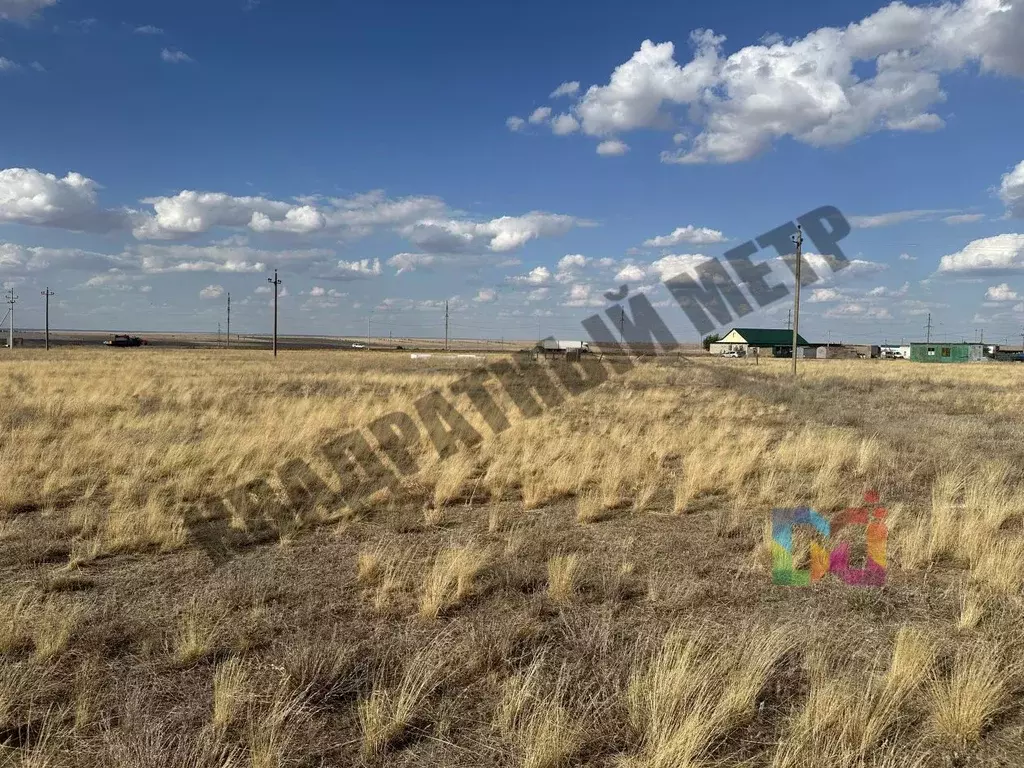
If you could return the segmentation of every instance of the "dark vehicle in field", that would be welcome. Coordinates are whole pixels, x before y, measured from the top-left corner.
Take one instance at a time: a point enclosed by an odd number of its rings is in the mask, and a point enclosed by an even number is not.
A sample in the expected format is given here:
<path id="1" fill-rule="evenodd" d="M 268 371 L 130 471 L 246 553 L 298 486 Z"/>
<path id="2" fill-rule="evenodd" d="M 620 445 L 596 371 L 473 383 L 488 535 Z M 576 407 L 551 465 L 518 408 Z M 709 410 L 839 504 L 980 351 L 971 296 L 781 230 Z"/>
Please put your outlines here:
<path id="1" fill-rule="evenodd" d="M 149 343 L 144 339 L 138 337 L 125 334 L 118 334 L 103 342 L 104 345 L 114 347 L 135 347 L 147 345 Z"/>

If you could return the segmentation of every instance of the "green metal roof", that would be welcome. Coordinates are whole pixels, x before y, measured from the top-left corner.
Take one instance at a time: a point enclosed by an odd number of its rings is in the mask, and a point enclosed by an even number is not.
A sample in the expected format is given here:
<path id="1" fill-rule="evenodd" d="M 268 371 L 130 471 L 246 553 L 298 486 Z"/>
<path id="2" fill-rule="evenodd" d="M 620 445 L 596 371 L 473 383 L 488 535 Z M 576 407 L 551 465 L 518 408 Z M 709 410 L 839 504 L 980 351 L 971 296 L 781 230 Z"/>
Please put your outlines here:
<path id="1" fill-rule="evenodd" d="M 740 335 L 750 344 L 757 346 L 792 346 L 793 334 L 792 330 L 782 329 L 738 328 L 734 328 L 730 332 L 734 331 Z M 809 344 L 799 333 L 797 339 L 798 346 Z"/>

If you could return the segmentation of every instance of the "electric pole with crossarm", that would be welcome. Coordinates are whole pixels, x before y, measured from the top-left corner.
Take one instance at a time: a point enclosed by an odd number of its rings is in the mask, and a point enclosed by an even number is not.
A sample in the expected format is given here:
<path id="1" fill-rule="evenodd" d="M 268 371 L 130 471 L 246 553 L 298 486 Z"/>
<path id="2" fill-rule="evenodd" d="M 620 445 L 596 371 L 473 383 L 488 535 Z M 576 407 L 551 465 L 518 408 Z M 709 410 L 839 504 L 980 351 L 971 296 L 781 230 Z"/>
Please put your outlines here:
<path id="1" fill-rule="evenodd" d="M 795 287 L 793 317 L 792 360 L 792 373 L 795 378 L 797 372 L 797 368 L 799 313 L 799 305 L 801 286 L 802 245 L 803 241 L 802 230 L 798 224 L 796 234 L 791 237 L 796 246 L 795 279 Z"/>
<path id="2" fill-rule="evenodd" d="M 13 352 L 14 342 L 14 332 L 15 314 L 14 309 L 18 298 L 15 294 L 13 286 L 7 291 L 7 302 L 10 306 L 9 315 L 9 347 Z"/>
<path id="3" fill-rule="evenodd" d="M 49 297 L 55 295 L 54 292 L 49 291 L 48 285 L 42 294 L 45 298 L 45 349 L 49 350 L 50 346 L 49 341 Z"/>
<path id="4" fill-rule="evenodd" d="M 283 283 L 278 278 L 278 273 L 275 268 L 274 279 L 267 278 L 270 283 L 274 285 L 274 310 L 273 333 L 273 354 L 276 359 L 278 344 L 278 287 Z"/>

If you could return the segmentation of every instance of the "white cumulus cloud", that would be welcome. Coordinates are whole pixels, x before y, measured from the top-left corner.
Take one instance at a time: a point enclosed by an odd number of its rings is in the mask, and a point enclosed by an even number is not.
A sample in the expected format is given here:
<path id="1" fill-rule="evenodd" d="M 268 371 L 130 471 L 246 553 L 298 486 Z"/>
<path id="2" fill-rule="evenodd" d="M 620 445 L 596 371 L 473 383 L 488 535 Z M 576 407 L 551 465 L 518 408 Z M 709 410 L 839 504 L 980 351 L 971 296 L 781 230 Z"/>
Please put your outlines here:
<path id="1" fill-rule="evenodd" d="M 1005 282 L 998 285 L 989 287 L 986 292 L 986 299 L 990 301 L 1004 302 L 1005 301 L 1017 301 L 1019 297 L 1018 293 L 1010 288 L 1011 287 Z"/>
<path id="2" fill-rule="evenodd" d="M 580 127 L 578 121 L 571 115 L 567 113 L 563 113 L 552 119 L 551 124 L 552 130 L 555 135 L 567 135 L 576 132 Z"/>
<path id="3" fill-rule="evenodd" d="M 1024 218 L 1024 161 L 1022 161 L 1013 169 L 1001 177 L 999 195 L 1011 215 L 1020 218 Z"/>
<path id="4" fill-rule="evenodd" d="M 458 219 L 444 219 L 426 218 L 400 229 L 401 234 L 425 251 L 439 253 L 506 252 L 514 250 L 537 238 L 563 235 L 573 227 L 586 223 L 571 216 L 534 211 L 522 216 L 505 216 L 484 222 L 476 222 Z"/>
<path id="5" fill-rule="evenodd" d="M 381 266 L 379 258 L 349 261 L 341 260 L 337 261 L 333 268 L 326 272 L 319 275 L 322 279 L 345 281 L 375 278 L 381 274 Z"/>
<path id="6" fill-rule="evenodd" d="M 508 282 L 530 285 L 543 285 L 551 281 L 552 277 L 551 271 L 546 266 L 538 266 L 525 275 L 509 277 Z"/>
<path id="7" fill-rule="evenodd" d="M 511 116 L 506 119 L 506 125 L 510 131 L 517 132 L 522 130 L 525 126 L 526 122 L 523 118 L 515 116 Z"/>
<path id="8" fill-rule="evenodd" d="M 183 190 L 176 195 L 142 199 L 143 203 L 153 206 L 153 213 L 136 214 L 135 237 L 142 240 L 182 238 L 204 233 L 216 227 L 245 228 L 258 232 L 284 232 L 296 234 L 309 234 L 321 231 L 338 232 L 348 237 L 361 237 L 372 233 L 375 227 L 404 225 L 425 216 L 443 214 L 447 209 L 443 202 L 433 197 L 417 196 L 388 200 L 380 190 L 347 198 L 323 199 L 315 196 L 289 202 L 254 196 L 235 196 L 224 193 Z"/>
<path id="9" fill-rule="evenodd" d="M 927 6 L 911 6 L 895 1 L 866 17 L 842 27 L 821 27 L 793 40 L 772 36 L 725 55 L 725 38 L 709 30 L 697 30 L 690 35 L 690 54 L 678 58 L 674 43 L 645 40 L 629 59 L 615 68 L 606 84 L 590 86 L 575 102 L 572 110 L 585 134 L 602 138 L 638 129 L 660 129 L 674 132 L 690 126 L 694 135 L 677 149 L 662 152 L 663 163 L 739 162 L 755 156 L 785 136 L 815 147 L 842 145 L 877 131 L 930 131 L 942 128 L 945 120 L 934 110 L 946 100 L 941 77 L 958 72 L 1024 77 L 1024 4 L 1018 0 L 962 0 Z"/>
<path id="10" fill-rule="evenodd" d="M 819 303 L 837 301 L 845 298 L 839 291 L 833 288 L 820 288 L 818 289 L 813 289 L 808 299 L 809 303 Z"/>
<path id="11" fill-rule="evenodd" d="M 482 303 L 490 303 L 495 301 L 497 297 L 496 291 L 492 289 L 481 289 L 474 299 L 475 302 Z"/>
<path id="12" fill-rule="evenodd" d="M 552 110 L 550 107 L 544 106 L 545 107 L 540 107 L 534 110 L 529 117 L 529 122 L 532 124 L 540 124 L 546 121 L 550 117 Z"/>
<path id="13" fill-rule="evenodd" d="M 21 168 L 0 169 L 0 222 L 4 222 L 63 228 L 75 231 L 108 232 L 125 226 L 127 219 L 124 211 L 104 210 L 99 206 L 97 191 L 100 187 L 98 183 L 76 172 L 69 172 L 63 178 L 33 169 Z"/>
<path id="14" fill-rule="evenodd" d="M 629 150 L 629 146 L 621 140 L 614 139 L 604 141 L 598 144 L 597 149 L 597 154 L 604 156 L 620 156 L 626 154 Z"/>
<path id="15" fill-rule="evenodd" d="M 974 273 L 1024 270 L 1024 234 L 1010 233 L 971 241 L 961 251 L 941 257 L 938 273 Z"/>
<path id="16" fill-rule="evenodd" d="M 647 271 L 641 266 L 634 264 L 630 264 L 623 267 L 616 275 L 614 279 L 618 282 L 635 282 L 644 280 L 647 276 Z"/>
<path id="17" fill-rule="evenodd" d="M 644 246 L 655 247 L 672 247 L 684 244 L 712 244 L 724 242 L 727 240 L 721 231 L 703 227 L 696 227 L 692 225 L 676 228 L 671 234 L 655 237 L 644 241 Z"/>
<path id="18" fill-rule="evenodd" d="M 219 285 L 209 285 L 199 291 L 199 295 L 201 299 L 213 299 L 221 297 L 224 293 L 224 288 Z"/>
<path id="19" fill-rule="evenodd" d="M 596 293 L 592 285 L 580 283 L 571 286 L 562 303 L 565 307 L 603 307 L 607 302 L 600 293 Z"/>

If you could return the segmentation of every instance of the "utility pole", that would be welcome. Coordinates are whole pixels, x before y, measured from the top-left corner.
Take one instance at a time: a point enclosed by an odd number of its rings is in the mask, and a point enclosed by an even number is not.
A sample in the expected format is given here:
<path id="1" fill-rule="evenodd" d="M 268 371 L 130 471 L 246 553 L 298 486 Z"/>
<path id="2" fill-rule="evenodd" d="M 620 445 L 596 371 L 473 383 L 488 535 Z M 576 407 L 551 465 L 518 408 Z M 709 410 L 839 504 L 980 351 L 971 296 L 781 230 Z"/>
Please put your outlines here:
<path id="1" fill-rule="evenodd" d="M 7 291 L 7 302 L 10 307 L 9 313 L 10 317 L 9 332 L 9 347 L 13 352 L 14 342 L 14 332 L 15 314 L 14 312 L 15 304 L 18 298 L 15 294 L 13 286 Z"/>
<path id="2" fill-rule="evenodd" d="M 218 321 L 218 346 L 221 342 L 221 323 L 222 322 Z"/>
<path id="3" fill-rule="evenodd" d="M 980 330 L 979 343 L 984 344 L 984 330 L 982 327 Z"/>
<path id="4" fill-rule="evenodd" d="M 445 344 L 444 348 L 447 352 L 449 348 L 449 307 L 447 299 L 445 305 Z"/>
<path id="5" fill-rule="evenodd" d="M 270 283 L 274 285 L 274 311 L 273 334 L 273 354 L 276 359 L 277 353 L 278 316 L 278 287 L 283 282 L 278 279 L 278 273 L 275 268 L 274 279 L 267 278 Z"/>
<path id="6" fill-rule="evenodd" d="M 927 334 L 926 339 L 926 343 L 930 343 L 930 338 L 932 325 L 931 318 L 931 314 L 929 311 L 926 327 Z"/>
<path id="7" fill-rule="evenodd" d="M 620 336 L 625 342 L 624 331 L 624 322 L 625 320 L 624 307 L 620 307 Z"/>
<path id="8" fill-rule="evenodd" d="M 803 236 L 801 227 L 798 224 L 796 235 L 790 236 L 796 246 L 796 257 L 794 307 L 793 312 L 792 371 L 793 376 L 796 377 L 797 369 L 799 310 L 799 303 L 801 287 L 801 273 Z"/>
<path id="9" fill-rule="evenodd" d="M 230 293 L 228 293 L 227 296 L 227 346 L 230 347 L 230 309 L 231 305 L 230 300 Z"/>
<path id="10" fill-rule="evenodd" d="M 45 349 L 49 350 L 50 347 L 49 342 L 49 315 L 48 311 L 49 305 L 49 297 L 55 295 L 54 292 L 49 291 L 48 287 L 40 294 L 45 296 Z"/>

